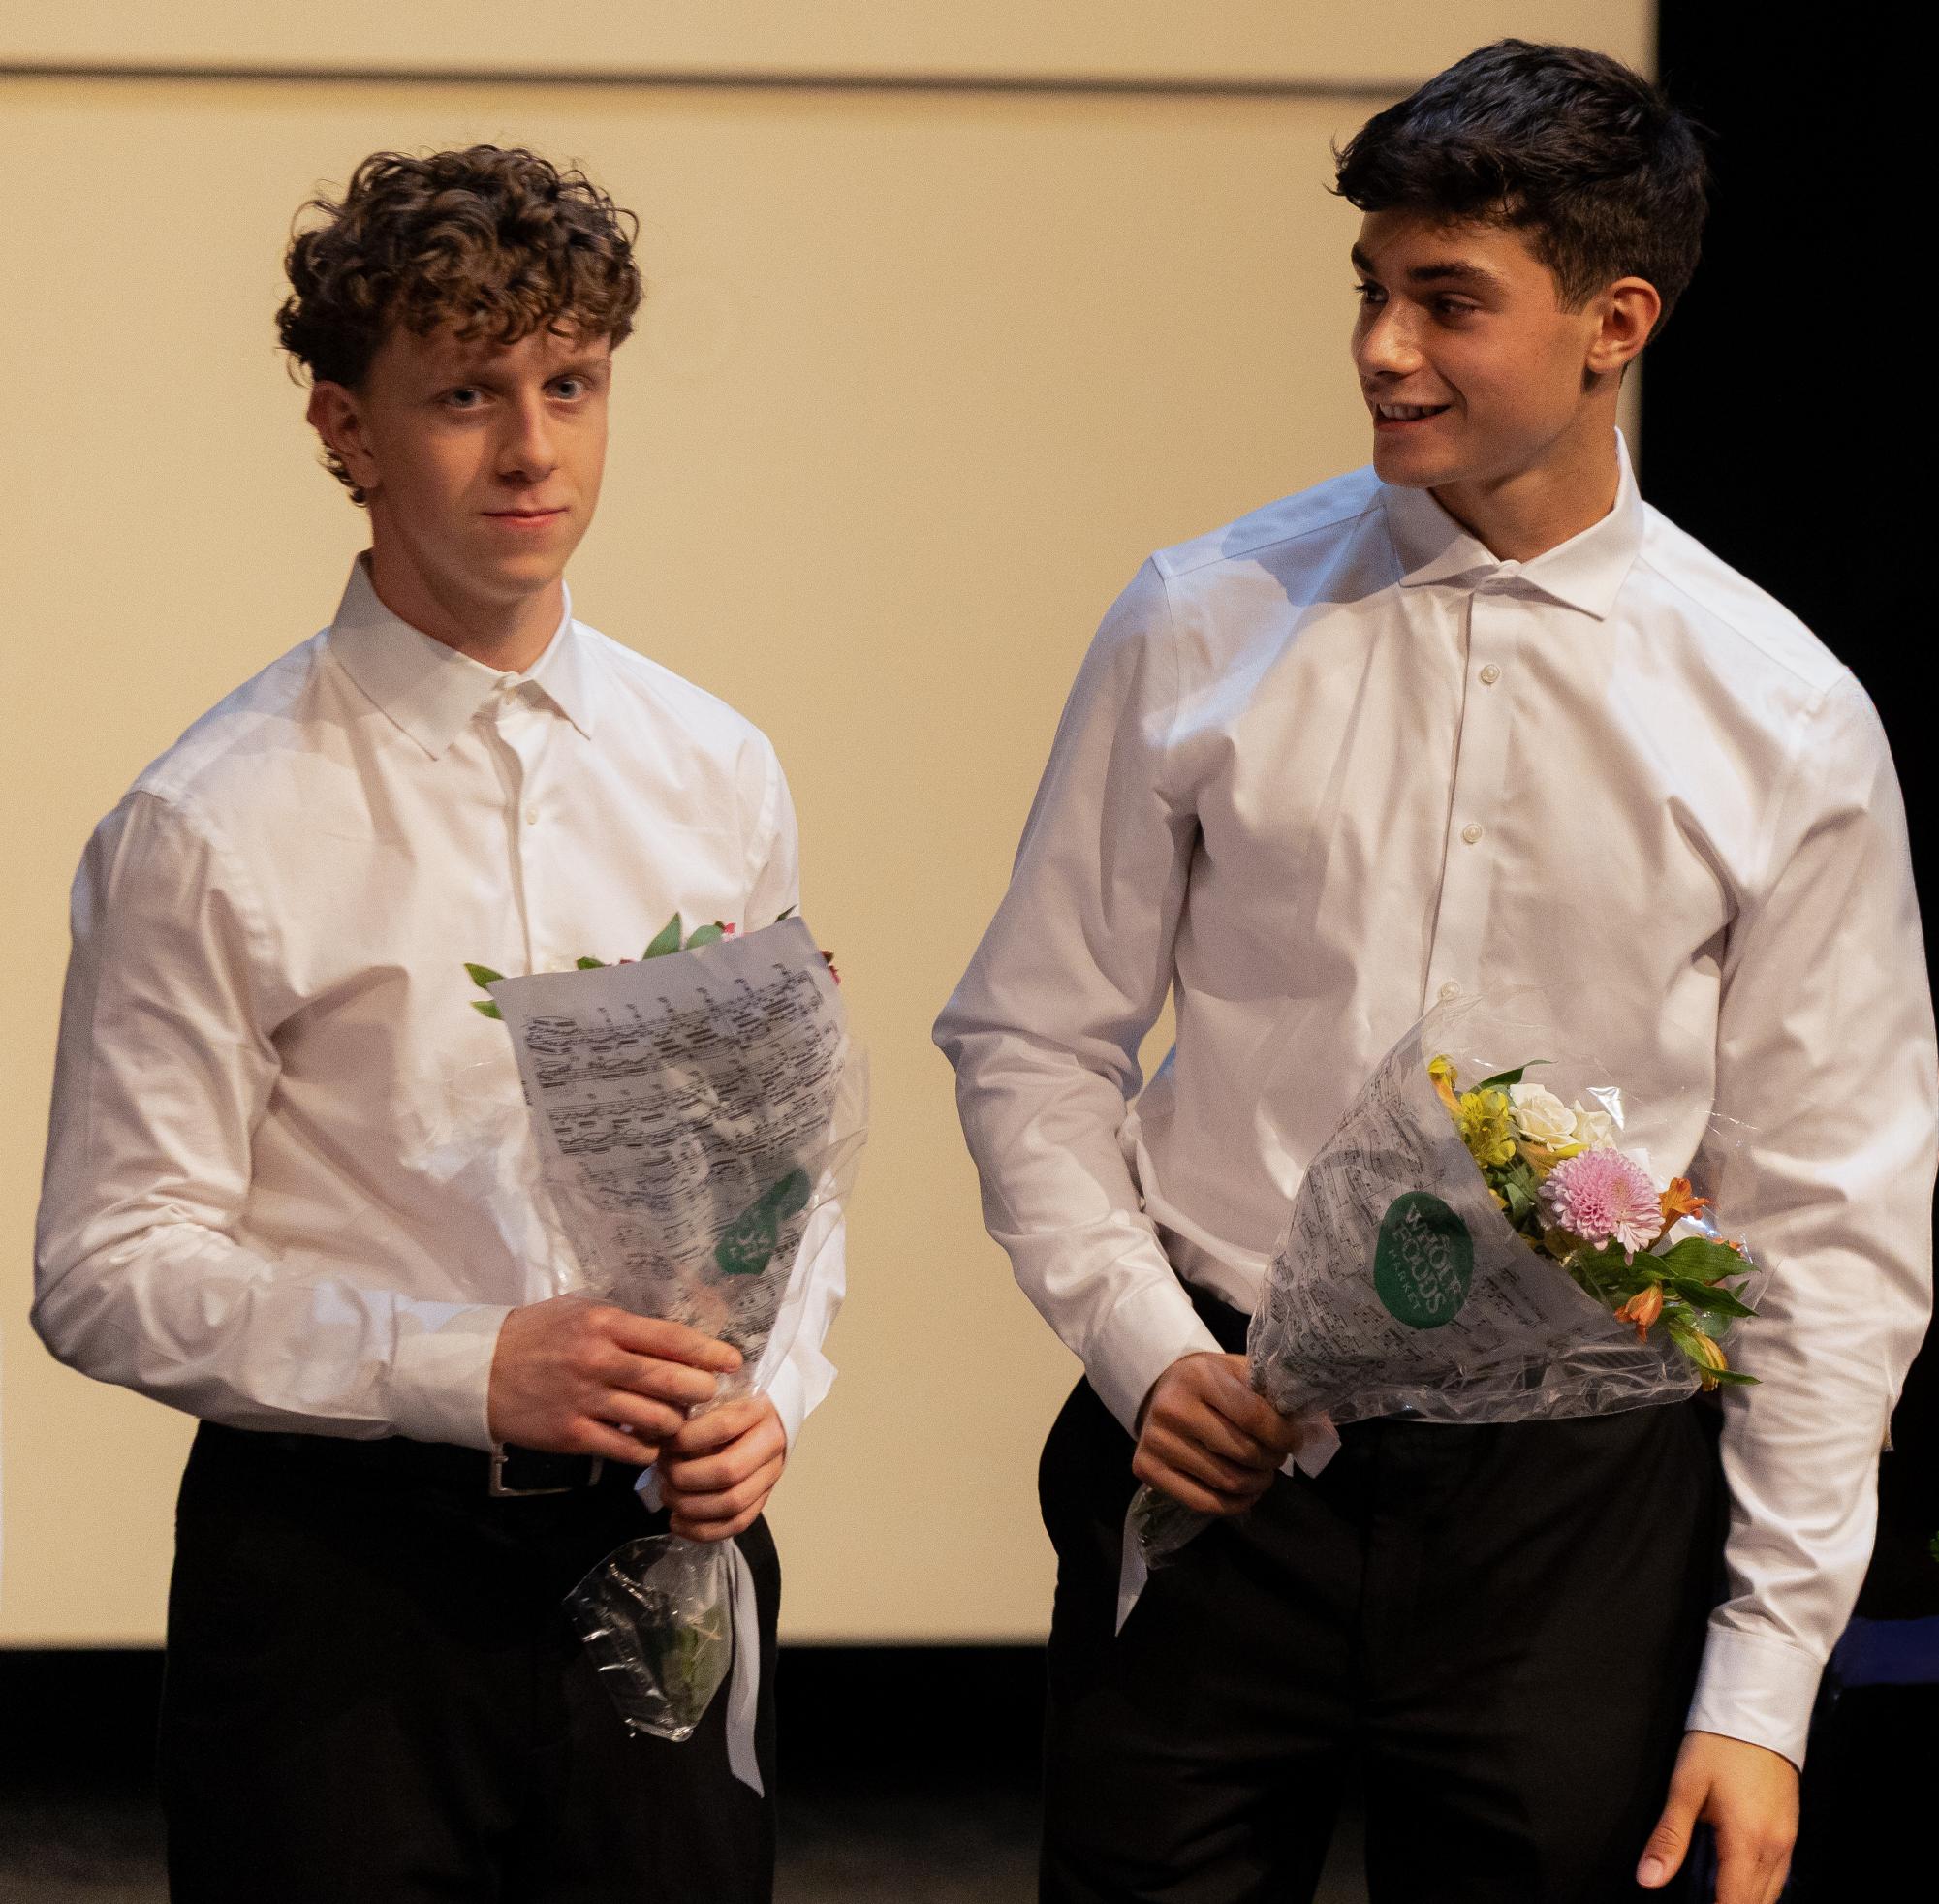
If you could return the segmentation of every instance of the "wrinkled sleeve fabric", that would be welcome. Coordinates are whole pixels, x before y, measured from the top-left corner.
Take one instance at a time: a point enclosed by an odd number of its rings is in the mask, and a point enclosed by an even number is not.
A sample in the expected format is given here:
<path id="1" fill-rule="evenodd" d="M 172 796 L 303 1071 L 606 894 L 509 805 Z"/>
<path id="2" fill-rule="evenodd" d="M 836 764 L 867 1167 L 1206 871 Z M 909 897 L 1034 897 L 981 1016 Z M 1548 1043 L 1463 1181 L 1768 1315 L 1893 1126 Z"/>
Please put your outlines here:
<path id="1" fill-rule="evenodd" d="M 428 1301 L 338 1280 L 307 1280 L 236 1239 L 250 1191 L 252 1133 L 278 1081 L 274 1028 L 288 1003 L 276 993 L 273 929 L 256 905 L 243 871 L 207 820 L 173 800 L 138 790 L 102 823 L 88 845 L 72 892 L 73 946 L 64 996 L 37 1243 L 35 1327 L 55 1357 L 81 1371 L 226 1425 L 373 1437 L 392 1432 L 484 1448 L 489 1366 L 504 1307 Z"/>
<path id="2" fill-rule="evenodd" d="M 1892 1409 L 1929 1318 L 1937 1078 L 1933 1020 L 1901 798 L 1882 727 L 1858 683 L 1843 674 L 1800 720 L 1790 781 L 1774 811 L 1767 883 L 1734 926 L 1725 963 L 1718 1039 L 1718 1110 L 1747 1127 L 1745 1141 L 1714 1160 L 1718 1203 L 1773 1271 L 1757 1318 L 1740 1330 L 1738 1363 L 1759 1385 L 1728 1391 L 1722 1449 L 1733 1512 L 1727 1545 L 1728 1597 L 1714 1612 L 1689 1726 L 1763 1744 L 1799 1764 L 1820 1672 L 1852 1608 L 1869 1558 L 1876 1519 L 1876 1465 Z"/>
<path id="3" fill-rule="evenodd" d="M 797 1256 L 800 1272 L 794 1277 L 769 1339 L 780 1353 L 766 1358 L 756 1372 L 756 1385 L 773 1402 L 792 1451 L 802 1423 L 831 1389 L 837 1370 L 825 1352 L 825 1340 L 846 1295 L 845 1227 L 839 1205 L 830 1202 L 812 1213 Z M 747 913 L 748 929 L 757 929 L 800 907 L 798 827 L 786 777 L 772 749 L 765 746 L 763 794 L 756 836 L 756 862 Z"/>
<path id="4" fill-rule="evenodd" d="M 1120 1135 L 1142 1080 L 1137 1052 L 1166 998 L 1198 824 L 1188 796 L 1174 787 L 1171 742 L 1182 697 L 1179 654 L 1164 575 L 1147 562 L 1109 612 L 1078 675 L 1023 831 L 1008 891 L 934 1033 L 955 1069 L 961 1124 L 980 1173 L 986 1227 L 1010 1257 L 1019 1285 L 1081 1363 L 1101 1398 L 1129 1431 L 1154 1381 L 1182 1354 L 1218 1350 L 1168 1261 L 1126 1160 Z"/>

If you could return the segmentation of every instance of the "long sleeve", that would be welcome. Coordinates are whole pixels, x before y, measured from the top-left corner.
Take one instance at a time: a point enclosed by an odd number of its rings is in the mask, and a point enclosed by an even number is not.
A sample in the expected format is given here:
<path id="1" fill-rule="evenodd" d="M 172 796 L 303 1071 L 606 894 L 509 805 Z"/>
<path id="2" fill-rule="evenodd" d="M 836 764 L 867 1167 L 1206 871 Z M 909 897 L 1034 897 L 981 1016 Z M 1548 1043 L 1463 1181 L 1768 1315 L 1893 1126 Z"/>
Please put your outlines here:
<path id="1" fill-rule="evenodd" d="M 57 1358 L 86 1373 L 228 1425 L 373 1437 L 391 1432 L 485 1448 L 485 1388 L 503 1306 L 429 1301 L 331 1277 L 304 1277 L 236 1239 L 250 1194 L 252 1135 L 279 1082 L 279 1057 L 271 1036 L 282 1002 L 267 993 L 269 929 L 238 865 L 211 829 L 170 802 L 141 792 L 127 797 L 91 839 L 73 890 L 73 948 L 64 999 L 37 1247 L 36 1328 Z"/>
<path id="2" fill-rule="evenodd" d="M 1900 796 L 1881 726 L 1848 674 L 1835 681 L 1800 726 L 1792 777 L 1772 830 L 1769 885 L 1734 929 L 1725 966 L 1718 1039 L 1718 1110 L 1748 1128 L 1743 1144 L 1714 1160 L 1719 1207 L 1774 1271 L 1757 1318 L 1741 1329 L 1739 1364 L 1759 1385 L 1729 1393 L 1722 1451 L 1734 1510 L 1727 1549 L 1730 1595 L 1714 1614 L 1690 1726 L 1765 1744 L 1799 1764 L 1819 1674 L 1855 1601 L 1871 1548 L 1876 1511 L 1876 1465 L 1890 1412 L 1925 1328 L 1931 1302 L 1930 1215 L 1935 1165 L 1935 1038 Z"/>
<path id="3" fill-rule="evenodd" d="M 1170 1265 L 1120 1145 L 1130 1101 L 1141 1087 L 1138 1046 L 1163 1007 L 1196 830 L 1194 813 L 1168 784 L 1168 742 L 1179 701 L 1178 661 L 1163 576 L 1147 563 L 1109 613 L 1079 674 L 1023 833 L 1008 892 L 936 1029 L 936 1041 L 955 1067 L 960 1118 L 981 1176 L 985 1226 L 1010 1255 L 1019 1285 L 1082 1364 L 1103 1400 L 1129 1429 L 1156 1378 L 1182 1354 L 1218 1348 Z"/>
<path id="4" fill-rule="evenodd" d="M 798 1254 L 806 1273 L 797 1276 L 775 1324 L 772 1339 L 783 1352 L 757 1370 L 757 1384 L 775 1405 L 792 1451 L 806 1417 L 828 1396 L 837 1372 L 824 1351 L 824 1342 L 843 1300 L 846 1288 L 846 1233 L 839 1205 L 829 1203 L 812 1213 Z M 799 906 L 798 825 L 785 776 L 772 752 L 767 750 L 760 866 L 752 886 L 747 914 L 748 928 L 758 929 Z"/>

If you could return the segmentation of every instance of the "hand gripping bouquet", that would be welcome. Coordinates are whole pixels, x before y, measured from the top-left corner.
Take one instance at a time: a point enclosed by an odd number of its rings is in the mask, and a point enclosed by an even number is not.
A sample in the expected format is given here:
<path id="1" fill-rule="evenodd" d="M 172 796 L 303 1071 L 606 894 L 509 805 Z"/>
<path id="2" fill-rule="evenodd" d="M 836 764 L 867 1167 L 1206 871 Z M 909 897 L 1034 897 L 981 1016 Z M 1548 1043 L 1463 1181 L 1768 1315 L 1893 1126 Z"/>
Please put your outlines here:
<path id="1" fill-rule="evenodd" d="M 1251 1385 L 1281 1413 L 1324 1415 L 1336 1423 L 1394 1413 L 1462 1423 L 1616 1413 L 1751 1379 L 1731 1367 L 1726 1343 L 1764 1280 L 1741 1242 L 1724 1239 L 1687 1177 L 1656 1178 L 1647 1152 L 1629 1139 L 1623 1087 L 1588 1056 L 1570 1056 L 1550 1000 L 1534 992 L 1437 1006 L 1383 1059 L 1306 1169 L 1247 1335 Z M 1120 1621 L 1144 1577 L 1208 1521 L 1148 1486 L 1132 1503 Z M 1697 1157 L 1713 1164 L 1746 1135 L 1727 1119 L 1704 1115 Z M 1666 1129 L 1691 1122 L 1675 1105 L 1638 1107 Z"/>
<path id="2" fill-rule="evenodd" d="M 706 1407 L 763 1389 L 791 1348 L 819 1255 L 833 1246 L 866 1128 L 866 1068 L 849 1028 L 832 963 L 796 918 L 740 937 L 715 924 L 684 937 L 677 914 L 641 960 L 507 980 L 484 967 L 467 968 L 491 998 L 476 1007 L 511 1027 L 537 1146 L 543 1213 L 591 1294 L 642 1315 L 679 1322 L 738 1348 L 743 1365 Z M 729 1752 L 736 1772 L 754 1786 L 751 1723 L 758 1670 L 751 1576 L 736 1545 L 661 1535 L 635 1539 L 608 1556 L 569 1595 L 566 1607 L 627 1726 L 672 1741 L 690 1737 L 733 1666 L 735 1670 Z M 655 1476 L 648 1469 L 641 1490 L 656 1505 Z"/>

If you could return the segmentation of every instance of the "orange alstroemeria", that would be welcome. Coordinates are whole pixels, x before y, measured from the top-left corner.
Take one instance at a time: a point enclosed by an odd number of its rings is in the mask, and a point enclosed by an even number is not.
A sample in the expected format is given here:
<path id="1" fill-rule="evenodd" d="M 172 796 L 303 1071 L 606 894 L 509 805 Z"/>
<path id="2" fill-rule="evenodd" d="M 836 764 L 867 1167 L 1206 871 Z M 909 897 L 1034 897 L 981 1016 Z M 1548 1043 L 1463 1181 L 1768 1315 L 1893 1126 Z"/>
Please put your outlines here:
<path id="1" fill-rule="evenodd" d="M 1710 1200 L 1695 1195 L 1691 1181 L 1684 1177 L 1674 1177 L 1661 1194 L 1659 1202 L 1665 1231 L 1682 1217 L 1694 1216 L 1710 1207 Z"/>
<path id="2" fill-rule="evenodd" d="M 1660 1316 L 1665 1301 L 1661 1283 L 1651 1282 L 1614 1311 L 1615 1320 L 1635 1324 L 1639 1342 L 1646 1341 L 1649 1327 Z"/>
<path id="3" fill-rule="evenodd" d="M 1698 1363 L 1704 1389 L 1713 1389 L 1718 1386 L 1711 1371 L 1727 1370 L 1729 1365 L 1725 1353 L 1715 1340 L 1704 1332 L 1692 1330 L 1685 1340 L 1691 1353 L 1691 1358 Z"/>
<path id="4" fill-rule="evenodd" d="M 1456 1075 L 1454 1065 L 1445 1055 L 1438 1055 L 1429 1062 L 1427 1069 L 1438 1095 L 1451 1115 L 1459 1124 L 1461 1109 L 1455 1090 Z"/>

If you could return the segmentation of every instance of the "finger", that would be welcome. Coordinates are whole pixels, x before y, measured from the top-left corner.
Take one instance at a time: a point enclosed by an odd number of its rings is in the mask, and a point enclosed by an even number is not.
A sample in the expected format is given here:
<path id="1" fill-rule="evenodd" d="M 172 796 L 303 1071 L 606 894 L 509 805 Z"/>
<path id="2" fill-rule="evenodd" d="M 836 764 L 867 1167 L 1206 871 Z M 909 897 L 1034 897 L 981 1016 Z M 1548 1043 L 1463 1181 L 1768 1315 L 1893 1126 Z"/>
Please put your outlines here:
<path id="1" fill-rule="evenodd" d="M 1299 1433 L 1289 1417 L 1284 1417 L 1230 1367 L 1222 1363 L 1215 1365 L 1214 1378 L 1207 1386 L 1206 1400 L 1225 1420 L 1258 1449 L 1262 1456 L 1271 1454 L 1275 1466 Z"/>
<path id="2" fill-rule="evenodd" d="M 1269 1484 L 1270 1471 L 1264 1472 L 1230 1461 L 1159 1424 L 1147 1428 L 1146 1437 L 1159 1458 L 1169 1466 L 1215 1493 L 1253 1500 Z"/>
<path id="3" fill-rule="evenodd" d="M 603 1389 L 586 1403 L 584 1412 L 597 1420 L 609 1422 L 614 1427 L 629 1428 L 641 1439 L 655 1443 L 671 1442 L 685 1424 L 687 1418 L 676 1408 L 669 1408 L 665 1402 L 651 1401 L 628 1389 Z"/>
<path id="4" fill-rule="evenodd" d="M 766 1404 L 758 1397 L 727 1402 L 685 1420 L 680 1425 L 676 1439 L 680 1452 L 690 1456 L 704 1453 L 724 1447 L 740 1438 L 758 1425 L 766 1414 Z"/>
<path id="5" fill-rule="evenodd" d="M 635 1355 L 682 1363 L 695 1368 L 727 1373 L 739 1369 L 742 1359 L 737 1349 L 683 1325 L 663 1319 L 641 1317 L 612 1307 L 594 1312 L 608 1338 Z"/>
<path id="6" fill-rule="evenodd" d="M 737 1517 L 766 1499 L 780 1477 L 783 1465 L 777 1461 L 765 1464 L 732 1488 L 697 1492 L 675 1485 L 668 1502 L 683 1520 L 698 1524 L 709 1524 Z"/>
<path id="7" fill-rule="evenodd" d="M 659 1459 L 660 1448 L 654 1440 L 629 1434 L 609 1422 L 587 1417 L 576 1418 L 569 1425 L 564 1438 L 569 1445 L 558 1451 L 597 1456 L 629 1467 L 649 1467 Z"/>
<path id="8" fill-rule="evenodd" d="M 1646 1888 L 1657 1888 L 1668 1883 L 1680 1867 L 1688 1848 L 1690 1836 L 1707 1789 L 1673 1776 L 1664 1810 L 1646 1842 L 1637 1872 L 1637 1883 Z"/>
<path id="9" fill-rule="evenodd" d="M 1189 1394 L 1166 1397 L 1147 1417 L 1145 1429 L 1164 1428 L 1240 1466 L 1248 1469 L 1268 1465 L 1267 1454 L 1253 1438 L 1240 1430 L 1204 1396 Z"/>
<path id="10" fill-rule="evenodd" d="M 704 1523 L 686 1523 L 676 1516 L 670 1521 L 671 1530 L 683 1538 L 703 1543 L 715 1543 L 727 1541 L 747 1530 L 759 1516 L 765 1506 L 765 1502 L 755 1505 L 731 1521 Z"/>
<path id="11" fill-rule="evenodd" d="M 616 1351 L 601 1367 L 602 1378 L 613 1388 L 659 1399 L 680 1409 L 683 1421 L 687 1409 L 711 1401 L 718 1391 L 719 1380 L 715 1374 L 673 1360 L 661 1359 Z"/>
<path id="12" fill-rule="evenodd" d="M 1212 1492 L 1198 1483 L 1173 1469 L 1142 1443 L 1133 1459 L 1133 1471 L 1136 1478 L 1194 1512 L 1210 1516 L 1225 1517 L 1244 1512 L 1252 1503 Z"/>
<path id="13" fill-rule="evenodd" d="M 676 1446 L 669 1446 L 664 1454 L 665 1472 L 687 1493 L 718 1492 L 738 1485 L 751 1476 L 785 1459 L 786 1447 L 779 1435 L 766 1435 L 758 1429 L 740 1437 L 727 1448 L 698 1458 L 686 1454 Z"/>

